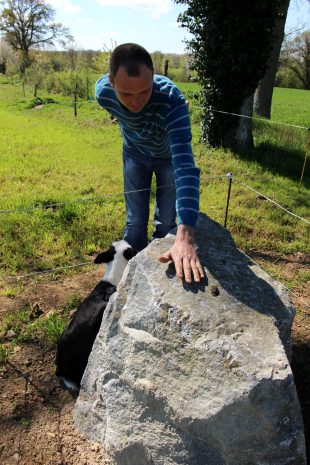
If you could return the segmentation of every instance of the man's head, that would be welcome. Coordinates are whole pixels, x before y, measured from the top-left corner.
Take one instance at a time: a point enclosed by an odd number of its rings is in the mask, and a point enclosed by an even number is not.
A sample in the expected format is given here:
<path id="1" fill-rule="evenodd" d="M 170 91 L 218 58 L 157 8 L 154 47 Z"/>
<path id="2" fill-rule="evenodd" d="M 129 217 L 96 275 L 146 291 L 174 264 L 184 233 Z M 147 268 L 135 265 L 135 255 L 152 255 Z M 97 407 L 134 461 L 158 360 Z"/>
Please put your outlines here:
<path id="1" fill-rule="evenodd" d="M 109 75 L 110 82 L 114 88 L 118 98 L 123 105 L 129 110 L 136 113 L 141 111 L 150 99 L 152 93 L 153 83 L 153 77 L 154 71 L 151 57 L 145 49 L 139 45 L 130 43 L 126 43 L 115 48 L 111 56 L 109 66 L 110 70 Z"/>

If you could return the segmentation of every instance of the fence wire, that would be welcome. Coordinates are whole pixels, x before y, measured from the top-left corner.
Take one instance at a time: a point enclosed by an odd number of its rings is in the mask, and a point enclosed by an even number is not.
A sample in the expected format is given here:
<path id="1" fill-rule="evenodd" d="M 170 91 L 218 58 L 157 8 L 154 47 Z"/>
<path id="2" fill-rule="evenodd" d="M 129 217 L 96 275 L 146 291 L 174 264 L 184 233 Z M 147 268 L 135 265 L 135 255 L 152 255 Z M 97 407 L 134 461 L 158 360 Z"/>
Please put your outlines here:
<path id="1" fill-rule="evenodd" d="M 77 199 L 73 201 L 33 207 L 24 209 L 6 210 L 1 210 L 0 213 L 7 214 L 15 212 L 30 212 L 39 208 L 43 209 L 52 208 L 56 206 L 63 206 L 68 204 L 77 203 L 94 202 L 106 198 L 110 198 L 121 195 L 150 190 L 151 188 L 144 189 L 110 194 L 99 196 L 89 199 Z M 225 175 L 210 176 L 202 181 L 206 182 L 207 180 L 223 179 L 227 179 L 231 181 L 233 180 L 265 199 L 273 205 L 295 218 L 304 222 L 310 225 L 310 221 L 288 210 L 284 207 L 267 196 L 237 178 L 232 173 L 228 173 Z M 95 264 L 90 261 L 45 270 L 32 272 L 21 276 L 8 276 L 3 279 L 7 281 L 17 281 L 37 276 L 40 276 L 48 274 L 55 274 L 70 269 L 87 266 L 94 266 Z M 281 282 L 279 282 L 282 286 L 305 306 L 310 309 L 308 304 L 295 293 Z M 261 266 L 244 252 L 240 250 L 244 255 L 256 265 Z M 166 186 L 159 186 L 159 188 L 170 187 L 172 185 Z M 230 196 L 230 189 L 229 194 Z"/>
<path id="2" fill-rule="evenodd" d="M 264 123 L 265 122 L 272 124 L 282 125 L 305 130 L 310 131 L 310 127 L 281 122 L 272 120 L 266 118 L 262 118 L 234 113 L 228 112 L 225 111 L 212 109 L 213 110 L 208 110 L 209 113 L 218 113 L 239 117 L 255 120 L 259 121 Z M 204 108 L 196 105 L 193 105 L 193 108 L 202 109 Z"/>
<path id="3" fill-rule="evenodd" d="M 111 193 L 90 198 L 82 198 L 64 202 L 59 202 L 46 205 L 38 205 L 30 207 L 11 209 L 6 209 L 0 210 L 0 214 L 21 213 L 19 212 L 29 213 L 36 210 L 42 210 L 55 209 L 67 205 L 88 203 L 97 202 L 102 200 L 133 193 L 150 190 L 153 188 L 148 188 L 144 189 L 123 192 Z M 310 221 L 290 211 L 275 201 L 237 178 L 230 173 L 225 175 L 211 176 L 202 180 L 205 182 L 209 179 L 222 179 L 227 178 L 236 182 L 260 196 L 278 208 L 297 219 L 310 225 Z M 20 280 L 36 276 L 48 274 L 55 274 L 70 269 L 87 266 L 94 266 L 93 262 L 88 261 L 76 264 L 69 265 L 46 270 L 32 272 L 21 276 L 10 276 L 3 278 L 6 280 Z M 310 131 L 310 127 L 281 122 L 257 117 L 218 110 L 210 110 L 210 113 L 214 112 L 223 114 L 265 122 L 272 124 L 280 125 Z M 310 306 L 295 294 L 282 283 L 281 283 L 287 291 L 291 293 L 302 302 L 302 304 L 310 308 Z M 84 104 L 94 103 L 94 100 L 84 102 L 80 102 L 80 107 Z M 193 104 L 193 108 L 202 109 L 204 108 Z M 157 189 L 168 187 L 172 185 L 166 186 L 158 186 Z M 254 261 L 243 252 L 242 253 L 257 265 Z M 186 91 L 182 93 L 186 96 Z"/>

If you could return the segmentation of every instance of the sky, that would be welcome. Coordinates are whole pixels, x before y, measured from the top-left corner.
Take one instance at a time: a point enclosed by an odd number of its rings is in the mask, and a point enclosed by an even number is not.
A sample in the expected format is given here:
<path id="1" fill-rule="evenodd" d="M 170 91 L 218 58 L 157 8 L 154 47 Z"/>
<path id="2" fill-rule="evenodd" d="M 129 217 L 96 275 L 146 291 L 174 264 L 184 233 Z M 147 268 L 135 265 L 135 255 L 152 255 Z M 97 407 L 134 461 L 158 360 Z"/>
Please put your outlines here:
<path id="1" fill-rule="evenodd" d="M 185 10 L 184 6 L 175 4 L 172 0 L 46 0 L 56 11 L 55 20 L 68 27 L 77 44 L 78 48 L 98 50 L 111 49 L 114 45 L 129 42 L 134 42 L 142 45 L 151 53 L 158 50 L 164 53 L 184 53 L 185 49 L 184 39 L 189 38 L 189 33 L 177 23 L 178 15 Z M 306 0 L 291 0 L 286 26 L 288 30 L 298 27 L 310 29 L 310 2 Z"/>

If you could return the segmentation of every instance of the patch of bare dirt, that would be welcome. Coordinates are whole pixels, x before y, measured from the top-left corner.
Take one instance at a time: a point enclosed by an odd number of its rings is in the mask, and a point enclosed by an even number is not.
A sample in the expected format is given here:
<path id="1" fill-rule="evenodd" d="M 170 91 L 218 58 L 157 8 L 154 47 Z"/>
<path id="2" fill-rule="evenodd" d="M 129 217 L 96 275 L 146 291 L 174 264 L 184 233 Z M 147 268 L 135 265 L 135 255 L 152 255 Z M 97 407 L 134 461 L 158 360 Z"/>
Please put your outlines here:
<path id="1" fill-rule="evenodd" d="M 39 340 L 34 340 L 26 343 L 17 343 L 9 356 L 8 363 L 0 371 L 0 461 L 2 465 L 110 465 L 101 445 L 90 441 L 83 437 L 73 425 L 72 412 L 75 400 L 69 393 L 60 386 L 54 372 L 55 348 Z M 0 296 L 0 322 L 9 314 L 24 308 L 32 308 L 36 303 L 45 314 L 53 310 L 60 311 L 67 302 L 70 294 L 77 294 L 85 298 L 102 276 L 102 270 L 94 270 L 87 273 L 69 277 L 63 277 L 49 283 L 46 276 L 40 284 L 24 284 L 24 291 L 14 299 Z M 10 343 L 3 337 L 2 341 L 7 347 Z"/>
<path id="2" fill-rule="evenodd" d="M 25 343 L 17 344 L 9 358 L 9 363 L 0 370 L 0 462 L 4 465 L 96 465 L 109 464 L 102 446 L 87 440 L 73 427 L 72 412 L 75 400 L 59 385 L 54 373 L 55 347 L 47 346 L 38 339 Z M 102 269 L 96 269 L 89 272 L 67 277 L 63 276 L 53 280 L 46 276 L 36 283 L 23 283 L 23 290 L 14 298 L 0 297 L 0 323 L 8 315 L 23 308 L 32 308 L 36 303 L 45 315 L 52 310 L 60 312 L 71 294 L 78 294 L 83 298 L 87 296 L 102 276 Z M 309 394 L 310 376 L 310 308 L 300 302 L 297 297 L 291 296 L 297 311 L 292 330 L 293 350 L 292 366 L 303 416 L 308 454 L 310 450 L 310 398 Z M 298 254 L 283 257 L 273 254 L 260 254 L 254 251 L 251 257 L 265 269 L 269 266 L 276 267 L 280 275 L 290 280 L 297 279 L 301 271 L 309 271 L 310 255 Z M 294 293 L 310 306 L 310 282 L 302 282 L 294 288 Z M 0 342 L 10 344 L 3 337 Z"/>

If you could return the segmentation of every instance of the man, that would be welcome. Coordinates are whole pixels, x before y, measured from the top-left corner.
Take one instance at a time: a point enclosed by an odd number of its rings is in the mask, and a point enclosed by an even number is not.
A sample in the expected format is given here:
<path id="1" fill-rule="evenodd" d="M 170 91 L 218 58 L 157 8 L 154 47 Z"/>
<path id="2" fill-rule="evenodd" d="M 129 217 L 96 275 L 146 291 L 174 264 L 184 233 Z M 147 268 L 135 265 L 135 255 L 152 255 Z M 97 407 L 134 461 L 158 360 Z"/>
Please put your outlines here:
<path id="1" fill-rule="evenodd" d="M 124 239 L 133 247 L 141 251 L 147 244 L 147 229 L 149 214 L 149 203 L 152 174 L 155 174 L 157 182 L 153 238 L 163 237 L 175 227 L 176 209 L 178 216 L 178 224 L 175 242 L 171 249 L 158 259 L 162 262 L 174 261 L 177 276 L 191 283 L 193 275 L 195 281 L 199 282 L 204 274 L 194 247 L 194 229 L 199 215 L 199 169 L 195 167 L 191 145 L 191 132 L 188 107 L 184 98 L 179 90 L 170 80 L 163 76 L 154 75 L 153 63 L 150 55 L 144 48 L 136 44 L 127 43 L 117 46 L 111 55 L 109 73 L 100 78 L 96 84 L 96 101 L 118 120 L 123 138 L 123 168 L 126 209 L 127 214 Z"/>

